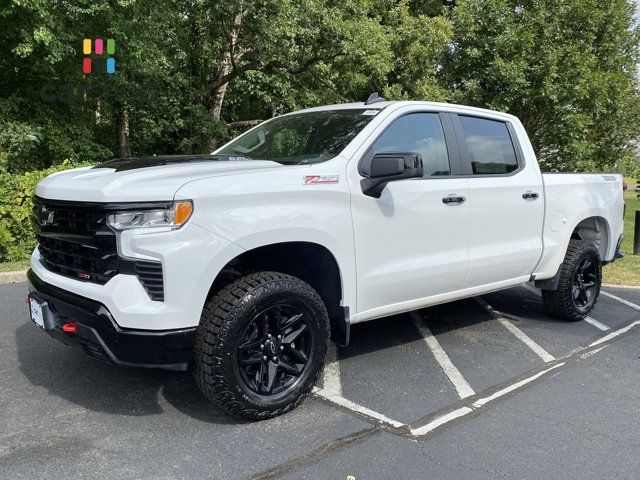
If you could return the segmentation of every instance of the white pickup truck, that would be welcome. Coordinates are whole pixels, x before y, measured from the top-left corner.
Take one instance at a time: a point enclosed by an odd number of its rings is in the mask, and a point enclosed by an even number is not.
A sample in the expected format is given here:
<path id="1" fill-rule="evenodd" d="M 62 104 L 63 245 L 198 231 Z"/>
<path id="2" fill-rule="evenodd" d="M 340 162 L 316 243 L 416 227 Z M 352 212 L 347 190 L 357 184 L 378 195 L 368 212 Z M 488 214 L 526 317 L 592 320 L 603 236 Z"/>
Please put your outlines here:
<path id="1" fill-rule="evenodd" d="M 457 105 L 421 102 L 386 102 L 374 95 L 367 102 L 327 106 L 290 113 L 264 122 L 209 155 L 126 158 L 51 175 L 37 185 L 38 246 L 33 253 L 29 272 L 31 319 L 53 337 L 115 364 L 193 371 L 202 393 L 232 414 L 253 419 L 269 418 L 293 409 L 309 393 L 321 372 L 329 339 L 347 344 L 351 324 L 491 292 L 535 280 L 550 315 L 574 321 L 587 316 L 599 296 L 602 264 L 614 261 L 619 255 L 623 217 L 622 177 L 615 174 L 541 174 L 527 133 L 518 119 L 508 114 Z"/>

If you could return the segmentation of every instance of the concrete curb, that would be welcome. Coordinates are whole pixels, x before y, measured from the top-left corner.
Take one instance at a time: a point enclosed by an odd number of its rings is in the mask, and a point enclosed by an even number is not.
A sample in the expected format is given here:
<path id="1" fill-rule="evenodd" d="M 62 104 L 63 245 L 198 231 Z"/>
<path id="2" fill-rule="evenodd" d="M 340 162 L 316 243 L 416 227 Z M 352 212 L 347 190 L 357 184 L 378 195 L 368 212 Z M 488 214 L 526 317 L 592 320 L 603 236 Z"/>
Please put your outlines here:
<path id="1" fill-rule="evenodd" d="M 606 284 L 602 284 L 603 287 L 611 288 L 630 289 L 640 289 L 640 286 L 626 285 Z"/>
<path id="2" fill-rule="evenodd" d="M 16 283 L 25 282 L 26 280 L 26 275 L 27 269 L 22 271 L 0 272 L 0 285 L 4 285 Z"/>

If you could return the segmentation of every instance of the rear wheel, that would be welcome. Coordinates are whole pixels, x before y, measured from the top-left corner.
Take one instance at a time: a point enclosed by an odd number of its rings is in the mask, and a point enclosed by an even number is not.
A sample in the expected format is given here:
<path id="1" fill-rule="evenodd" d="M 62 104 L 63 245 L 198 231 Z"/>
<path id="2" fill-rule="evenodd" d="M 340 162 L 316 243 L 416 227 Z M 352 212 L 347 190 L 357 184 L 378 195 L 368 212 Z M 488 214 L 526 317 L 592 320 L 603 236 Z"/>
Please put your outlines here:
<path id="1" fill-rule="evenodd" d="M 287 412 L 299 404 L 313 387 L 322 369 L 329 337 L 329 321 L 325 306 L 314 289 L 298 278 L 275 272 L 261 272 L 243 277 L 220 291 L 205 306 L 198 331 L 194 356 L 194 373 L 197 384 L 209 399 L 233 415 L 251 419 L 265 419 Z"/>
<path id="2" fill-rule="evenodd" d="M 601 262 L 597 248 L 593 245 L 579 240 L 571 240 L 563 263 L 560 272 L 560 277 L 557 290 L 541 290 L 546 311 L 552 316 L 572 321 L 580 320 L 587 316 L 596 304 L 600 291 L 602 274 L 601 269 Z"/>

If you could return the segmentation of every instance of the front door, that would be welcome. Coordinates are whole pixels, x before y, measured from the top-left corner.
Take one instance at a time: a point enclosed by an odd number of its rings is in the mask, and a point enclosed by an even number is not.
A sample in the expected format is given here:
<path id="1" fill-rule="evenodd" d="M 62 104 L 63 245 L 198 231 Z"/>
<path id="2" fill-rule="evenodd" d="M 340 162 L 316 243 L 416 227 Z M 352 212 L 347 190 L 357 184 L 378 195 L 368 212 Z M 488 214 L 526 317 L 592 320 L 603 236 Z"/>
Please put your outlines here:
<path id="1" fill-rule="evenodd" d="M 469 224 L 468 179 L 452 177 L 452 156 L 458 155 L 445 133 L 450 131 L 449 116 L 431 112 L 414 112 L 400 115 L 382 130 L 365 154 L 365 159 L 377 153 L 412 152 L 423 156 L 424 178 L 389 182 L 378 199 L 364 195 L 359 188 L 359 174 L 351 169 L 352 213 L 354 229 L 357 278 L 357 299 L 358 321 L 414 308 L 428 298 L 460 289 L 467 270 L 468 256 L 468 228 Z"/>

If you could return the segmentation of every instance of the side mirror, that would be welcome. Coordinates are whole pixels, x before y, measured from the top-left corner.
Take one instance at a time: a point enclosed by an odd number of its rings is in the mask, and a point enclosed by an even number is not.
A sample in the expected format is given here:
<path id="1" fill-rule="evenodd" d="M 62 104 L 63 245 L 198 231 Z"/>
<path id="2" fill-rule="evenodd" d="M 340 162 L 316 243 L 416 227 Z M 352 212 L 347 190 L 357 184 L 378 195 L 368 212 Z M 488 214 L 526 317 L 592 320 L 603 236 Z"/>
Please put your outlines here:
<path id="1" fill-rule="evenodd" d="M 380 197 L 382 191 L 388 182 L 412 178 L 418 178 L 423 176 L 423 166 L 421 154 L 411 153 L 378 153 L 372 158 L 367 172 L 364 173 L 365 178 L 361 180 L 361 187 L 364 194 L 376 198 Z"/>

